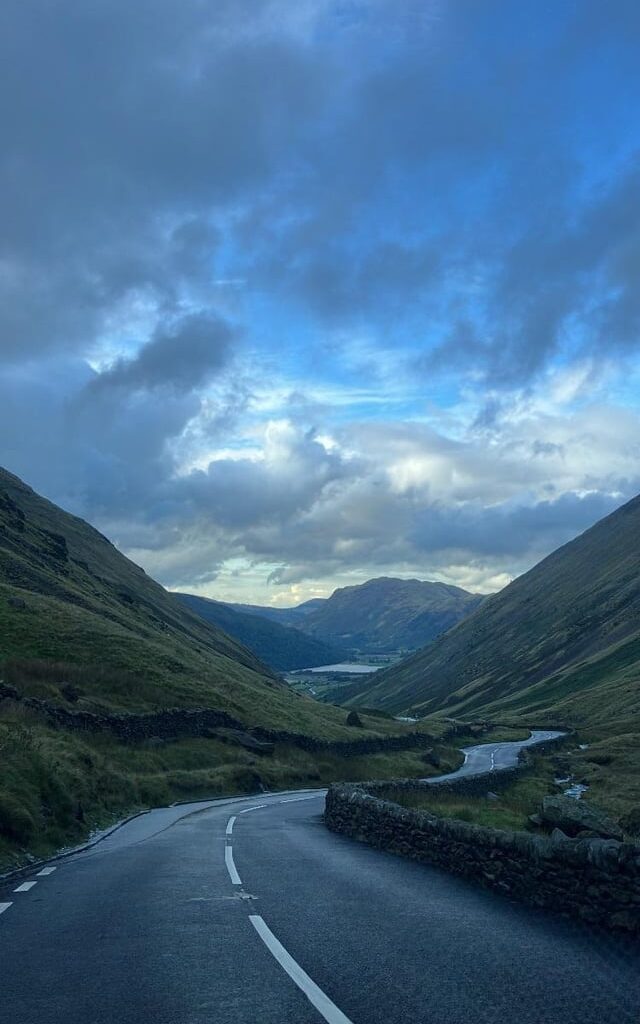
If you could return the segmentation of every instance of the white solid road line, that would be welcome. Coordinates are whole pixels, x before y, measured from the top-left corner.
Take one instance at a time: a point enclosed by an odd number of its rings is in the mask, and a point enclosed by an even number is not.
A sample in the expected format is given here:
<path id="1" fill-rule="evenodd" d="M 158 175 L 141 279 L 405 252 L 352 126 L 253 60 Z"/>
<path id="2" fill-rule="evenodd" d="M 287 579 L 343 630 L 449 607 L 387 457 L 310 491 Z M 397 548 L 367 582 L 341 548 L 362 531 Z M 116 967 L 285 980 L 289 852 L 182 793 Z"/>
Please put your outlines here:
<path id="1" fill-rule="evenodd" d="M 270 930 L 261 916 L 250 914 L 249 918 L 260 937 L 276 960 L 317 1010 L 328 1024 L 353 1024 L 325 994 L 290 955 Z"/>
<path id="2" fill-rule="evenodd" d="M 32 881 L 25 882 L 12 891 L 16 892 L 24 892 L 28 891 L 38 883 L 34 880 Z"/>
<path id="3" fill-rule="evenodd" d="M 0 914 L 1 914 L 9 908 L 12 904 L 11 902 L 2 902 L 4 903 L 0 903 Z"/>
<path id="4" fill-rule="evenodd" d="M 233 830 L 233 826 L 236 820 L 236 816 L 229 817 L 226 827 L 226 835 L 229 836 L 231 835 Z"/>
<path id="5" fill-rule="evenodd" d="M 233 858 L 232 847 L 228 844 L 225 848 L 225 862 L 232 884 L 237 885 L 241 885 L 242 883 L 239 875 L 236 869 Z"/>
<path id="6" fill-rule="evenodd" d="M 264 802 L 263 804 L 255 805 L 249 807 L 241 810 L 237 813 L 242 814 L 247 813 L 255 810 L 263 808 L 267 806 Z"/>
<path id="7" fill-rule="evenodd" d="M 56 869 L 56 866 L 50 866 L 44 868 L 37 873 L 38 877 L 51 875 Z"/>

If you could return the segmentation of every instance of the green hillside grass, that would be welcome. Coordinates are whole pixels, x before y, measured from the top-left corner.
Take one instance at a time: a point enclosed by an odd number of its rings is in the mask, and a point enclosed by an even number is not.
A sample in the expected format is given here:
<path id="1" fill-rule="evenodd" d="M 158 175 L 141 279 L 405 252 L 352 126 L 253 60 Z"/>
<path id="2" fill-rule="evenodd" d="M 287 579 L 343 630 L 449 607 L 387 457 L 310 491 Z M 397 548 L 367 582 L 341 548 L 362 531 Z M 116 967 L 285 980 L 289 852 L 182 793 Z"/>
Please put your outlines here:
<path id="1" fill-rule="evenodd" d="M 539 723 L 557 722 L 615 732 L 640 726 L 640 498 L 636 498 L 521 576 L 442 637 L 401 664 L 379 674 L 358 693 L 350 692 L 349 703 L 361 703 L 394 711 L 413 709 L 420 714 L 444 713 L 457 717 L 517 715 Z"/>
<path id="2" fill-rule="evenodd" d="M 172 707 L 209 707 L 227 712 L 249 728 L 257 726 L 337 740 L 353 740 L 356 730 L 346 725 L 346 712 L 294 693 L 245 647 L 189 610 L 124 556 L 95 529 L 40 497 L 16 477 L 0 469 L 0 678 L 26 696 L 37 697 L 73 710 L 97 712 L 143 712 Z M 86 835 L 89 829 L 135 808 L 196 796 L 255 791 L 260 785 L 279 788 L 344 776 L 354 769 L 343 758 L 323 758 L 281 747 L 269 760 L 213 738 L 126 745 L 100 734 L 80 734 L 52 728 L 43 717 L 12 700 L 0 701 L 0 863 L 13 863 L 29 850 L 41 853 Z M 388 718 L 363 716 L 357 736 L 401 734 L 407 727 Z M 418 755 L 396 754 L 380 761 L 378 769 L 393 774 L 412 767 L 419 772 Z"/>
<path id="3" fill-rule="evenodd" d="M 243 644 L 273 670 L 280 672 L 338 663 L 347 659 L 348 651 L 311 637 L 293 626 L 286 626 L 259 615 L 240 612 L 221 602 L 185 593 L 176 593 L 176 597 L 188 608 L 207 622 L 220 628 Z"/>
<path id="4" fill-rule="evenodd" d="M 351 735 L 344 725 L 344 713 L 293 694 L 253 653 L 216 627 L 203 621 L 123 555 L 94 528 L 45 500 L 12 475 L 0 469 L 0 664 L 10 659 L 31 659 L 93 667 L 84 680 L 79 706 L 92 710 L 141 711 L 173 706 L 202 706 L 223 709 L 247 724 L 289 729 L 335 739 Z M 53 684 L 48 696 L 65 699 Z M 108 670 L 108 684 L 101 676 Z"/>
<path id="5" fill-rule="evenodd" d="M 535 726 L 566 726 L 578 730 L 580 743 L 564 756 L 567 773 L 589 785 L 587 797 L 617 817 L 635 813 L 640 820 L 640 538 L 640 498 L 636 498 L 557 551 L 487 601 L 469 617 L 432 644 L 396 666 L 349 688 L 345 705 L 379 707 L 395 713 L 409 710 L 418 716 L 453 717 L 464 720 L 483 718 L 508 724 Z"/>

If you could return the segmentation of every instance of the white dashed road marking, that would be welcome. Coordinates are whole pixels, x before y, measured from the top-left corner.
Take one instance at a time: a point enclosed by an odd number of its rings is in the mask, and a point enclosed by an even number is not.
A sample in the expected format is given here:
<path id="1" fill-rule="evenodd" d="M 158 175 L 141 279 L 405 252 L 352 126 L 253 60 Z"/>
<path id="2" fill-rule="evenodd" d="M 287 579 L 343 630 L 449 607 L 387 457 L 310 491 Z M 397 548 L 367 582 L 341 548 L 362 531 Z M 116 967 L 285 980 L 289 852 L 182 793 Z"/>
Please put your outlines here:
<path id="1" fill-rule="evenodd" d="M 1 903 L 0 904 L 0 914 L 1 914 L 9 908 L 12 904 L 11 902 L 3 902 Z"/>
<path id="2" fill-rule="evenodd" d="M 312 980 L 281 944 L 268 927 L 261 916 L 251 914 L 249 918 L 260 937 L 276 960 L 317 1010 L 328 1024 L 353 1024 Z"/>
<path id="3" fill-rule="evenodd" d="M 232 847 L 228 844 L 225 848 L 225 862 L 232 884 L 237 885 L 241 885 L 242 883 L 239 875 L 236 869 L 233 858 Z"/>
<path id="4" fill-rule="evenodd" d="M 229 836 L 231 835 L 233 830 L 233 826 L 236 820 L 236 816 L 229 817 L 226 827 L 226 835 Z"/>
<path id="5" fill-rule="evenodd" d="M 56 869 L 56 866 L 50 866 L 44 868 L 37 873 L 38 877 L 51 875 Z"/>
<path id="6" fill-rule="evenodd" d="M 266 807 L 268 805 L 264 804 L 254 805 L 239 811 L 238 814 L 242 814 L 262 808 Z"/>
<path id="7" fill-rule="evenodd" d="M 24 892 L 28 891 L 38 883 L 34 880 L 32 881 L 24 882 L 13 891 L 16 892 Z"/>

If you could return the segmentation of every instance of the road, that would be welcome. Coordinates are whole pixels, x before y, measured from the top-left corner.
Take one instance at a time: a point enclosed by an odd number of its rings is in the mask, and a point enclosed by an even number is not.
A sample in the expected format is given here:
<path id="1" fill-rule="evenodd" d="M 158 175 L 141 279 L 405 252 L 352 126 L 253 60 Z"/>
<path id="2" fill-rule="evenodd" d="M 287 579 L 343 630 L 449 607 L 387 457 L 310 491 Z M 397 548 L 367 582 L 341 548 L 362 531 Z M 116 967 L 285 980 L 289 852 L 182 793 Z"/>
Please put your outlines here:
<path id="1" fill-rule="evenodd" d="M 0 948 L 0 1020 L 9 1024 L 319 1024 L 495 1024 L 637 1024 L 640 1001 L 640 950 L 637 945 L 587 932 L 577 925 L 521 906 L 430 867 L 413 863 L 329 832 L 321 822 L 324 792 L 309 791 L 222 801 L 158 810 L 133 820 L 89 850 L 60 861 L 0 890 Z"/>
<path id="2" fill-rule="evenodd" d="M 518 757 L 521 750 L 562 736 L 563 732 L 555 730 L 532 730 L 528 739 L 517 741 L 488 743 L 475 745 L 467 748 L 462 748 L 462 753 L 466 756 L 463 765 L 454 772 L 425 780 L 433 784 L 459 777 L 482 774 L 486 772 L 497 771 L 512 767 L 518 763 Z"/>

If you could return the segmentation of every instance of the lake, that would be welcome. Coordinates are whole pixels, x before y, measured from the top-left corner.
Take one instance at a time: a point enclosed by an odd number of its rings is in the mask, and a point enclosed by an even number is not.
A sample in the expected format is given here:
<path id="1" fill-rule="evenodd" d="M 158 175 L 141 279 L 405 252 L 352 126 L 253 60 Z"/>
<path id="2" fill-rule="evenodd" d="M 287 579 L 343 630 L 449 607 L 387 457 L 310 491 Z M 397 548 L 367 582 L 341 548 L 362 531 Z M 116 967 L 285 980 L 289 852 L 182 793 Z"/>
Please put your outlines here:
<path id="1" fill-rule="evenodd" d="M 362 674 L 374 672 L 388 666 L 382 665 L 371 665 L 359 663 L 347 663 L 349 662 L 297 670 L 295 674 L 311 672 L 312 673 L 343 673 Z"/>

